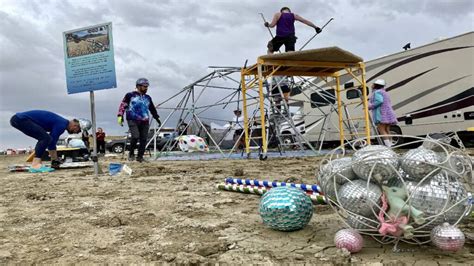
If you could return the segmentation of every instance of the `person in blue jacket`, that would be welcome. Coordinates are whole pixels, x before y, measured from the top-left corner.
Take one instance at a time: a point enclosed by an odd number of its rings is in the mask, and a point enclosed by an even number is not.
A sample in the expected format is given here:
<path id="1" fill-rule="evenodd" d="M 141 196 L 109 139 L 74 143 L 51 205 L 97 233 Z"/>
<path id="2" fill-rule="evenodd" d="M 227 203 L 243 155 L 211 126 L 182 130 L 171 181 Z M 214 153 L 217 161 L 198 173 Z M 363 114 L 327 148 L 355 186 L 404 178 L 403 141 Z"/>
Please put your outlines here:
<path id="1" fill-rule="evenodd" d="M 38 141 L 35 147 L 35 156 L 29 171 L 34 173 L 39 172 L 50 172 L 54 170 L 54 168 L 47 167 L 42 164 L 42 157 L 47 148 L 52 161 L 52 166 L 55 167 L 59 166 L 56 148 L 56 144 L 61 134 L 66 130 L 71 134 L 73 134 L 81 132 L 80 122 L 76 119 L 68 120 L 52 112 L 41 110 L 30 110 L 32 111 L 19 112 L 12 116 L 9 123 L 15 128 L 27 135 L 38 140 Z"/>

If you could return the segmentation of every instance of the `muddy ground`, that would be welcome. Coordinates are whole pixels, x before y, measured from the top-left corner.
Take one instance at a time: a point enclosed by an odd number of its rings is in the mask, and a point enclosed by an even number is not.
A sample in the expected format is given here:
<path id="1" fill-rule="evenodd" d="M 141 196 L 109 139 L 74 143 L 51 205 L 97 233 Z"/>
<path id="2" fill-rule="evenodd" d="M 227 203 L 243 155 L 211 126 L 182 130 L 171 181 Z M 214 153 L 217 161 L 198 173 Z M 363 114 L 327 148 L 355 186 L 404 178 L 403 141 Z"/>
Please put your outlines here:
<path id="1" fill-rule="evenodd" d="M 471 240 L 457 253 L 444 253 L 431 246 L 402 246 L 402 252 L 393 252 L 391 244 L 384 246 L 365 236 L 365 246 L 361 252 L 352 255 L 335 248 L 333 238 L 336 231 L 342 228 L 342 224 L 329 206 L 315 206 L 313 218 L 304 229 L 294 232 L 278 232 L 265 227 L 258 213 L 259 196 L 216 190 L 216 184 L 221 183 L 228 176 L 247 177 L 261 179 L 315 183 L 315 170 L 320 160 L 316 157 L 258 160 L 168 161 L 155 161 L 145 164 L 124 162 L 134 170 L 133 176 L 111 176 L 104 174 L 95 177 L 92 169 L 62 170 L 47 174 L 9 173 L 6 166 L 15 163 L 24 163 L 24 156 L 2 156 L 0 162 L 0 264 L 35 263 L 147 263 L 198 264 L 253 264 L 257 263 L 272 264 L 371 264 L 424 265 L 469 264 L 474 263 L 474 247 Z M 474 219 L 470 218 L 461 226 L 465 232 L 472 235 Z M 121 162 L 121 157 L 113 158 L 103 158 L 101 167 L 106 171 L 109 162 Z"/>

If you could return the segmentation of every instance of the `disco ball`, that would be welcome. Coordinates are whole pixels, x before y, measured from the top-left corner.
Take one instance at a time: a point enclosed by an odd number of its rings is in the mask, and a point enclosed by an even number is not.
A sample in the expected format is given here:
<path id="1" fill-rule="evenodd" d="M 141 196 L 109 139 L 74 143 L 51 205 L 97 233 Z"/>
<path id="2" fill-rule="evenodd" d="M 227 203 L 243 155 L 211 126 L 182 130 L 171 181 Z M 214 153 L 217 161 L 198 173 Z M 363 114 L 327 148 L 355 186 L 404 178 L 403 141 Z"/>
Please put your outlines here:
<path id="1" fill-rule="evenodd" d="M 415 149 L 410 150 L 403 155 L 400 161 L 401 167 L 408 176 L 408 178 L 417 181 L 421 180 L 430 173 L 434 175 L 441 170 L 439 163 L 441 162 L 440 157 L 437 153 L 432 150 L 427 149 L 423 147 L 420 147 Z"/>
<path id="2" fill-rule="evenodd" d="M 399 164 L 398 160 L 398 155 L 391 149 L 385 146 L 379 145 L 369 145 L 355 152 L 352 158 L 352 168 L 358 177 L 365 180 L 369 179 L 369 176 L 372 171 L 372 178 L 373 178 L 380 183 L 393 177 L 397 175 L 397 169 Z"/>
<path id="3" fill-rule="evenodd" d="M 378 214 L 378 209 L 376 206 L 380 205 L 380 199 L 382 194 L 382 190 L 378 185 L 362 180 L 358 179 L 353 181 L 348 182 L 341 186 L 337 193 L 337 197 L 341 206 L 350 211 L 357 214 L 367 217 L 372 217 L 374 212 Z"/>
<path id="4" fill-rule="evenodd" d="M 336 200 L 336 195 L 335 191 L 343 184 L 350 180 L 356 179 L 357 177 L 352 169 L 352 159 L 349 157 L 335 159 L 328 163 L 323 165 L 322 166 L 317 177 L 317 182 L 321 188 L 324 192 L 326 196 Z M 334 189 L 334 180 L 336 183 L 336 189 Z"/>
<path id="5" fill-rule="evenodd" d="M 350 253 L 355 253 L 361 250 L 363 246 L 363 239 L 361 235 L 360 235 L 358 231 L 351 229 L 340 229 L 335 235 L 334 240 L 336 247 L 341 249 L 343 248 L 347 249 Z"/>
<path id="6" fill-rule="evenodd" d="M 440 133 L 436 133 L 432 134 L 427 134 L 426 139 L 423 141 L 422 146 L 423 147 L 437 152 L 441 152 L 446 149 L 447 144 L 450 144 L 451 140 L 452 139 L 448 136 L 444 134 Z"/>
<path id="7" fill-rule="evenodd" d="M 468 155 L 462 152 L 458 151 L 449 152 L 446 156 L 446 153 L 438 153 L 441 159 L 443 167 L 448 170 L 448 175 L 459 175 L 463 177 L 466 181 L 473 180 L 473 175 L 472 177 L 473 169 L 473 163 Z"/>
<path id="8" fill-rule="evenodd" d="M 423 212 L 425 217 L 433 217 L 428 219 L 426 225 L 420 227 L 431 228 L 443 222 L 448 222 L 451 224 L 455 224 L 459 219 L 464 217 L 464 214 L 469 210 L 469 205 L 467 200 L 468 194 L 462 183 L 461 183 L 454 178 L 449 176 L 444 171 L 427 180 L 422 183 L 418 183 L 410 181 L 405 182 L 405 187 L 410 195 L 410 205 Z"/>
<path id="9" fill-rule="evenodd" d="M 396 152 L 402 151 L 377 145 L 370 145 L 360 148 L 362 142 L 359 138 L 329 152 L 320 165 L 321 173 L 317 178 L 322 184 L 321 188 L 328 198 L 328 203 L 347 226 L 363 234 L 369 235 L 382 244 L 396 243 L 400 241 L 417 245 L 432 242 L 427 237 L 432 229 L 446 222 L 456 225 L 471 211 L 473 202 L 472 197 L 467 188 L 466 181 L 473 182 L 473 167 L 471 159 L 465 152 L 442 141 L 411 136 L 401 136 L 423 145 L 418 148 L 409 150 L 398 159 Z M 359 179 L 348 180 L 343 184 L 339 184 L 338 173 L 342 171 L 333 169 L 331 163 L 342 156 L 348 157 L 352 155 L 352 169 Z"/>
<path id="10" fill-rule="evenodd" d="M 311 200 L 301 189 L 290 187 L 277 187 L 271 189 L 269 192 L 265 193 L 261 199 L 259 209 L 260 214 L 265 225 L 275 230 L 284 231 L 292 231 L 301 229 L 309 223 L 313 213 L 313 205 Z"/>
<path id="11" fill-rule="evenodd" d="M 371 220 L 363 216 L 357 215 L 351 215 L 347 217 L 346 221 L 349 226 L 354 229 L 356 229 L 362 231 L 368 231 L 377 232 L 377 227 L 378 229 L 379 223 L 374 216 Z"/>
<path id="12" fill-rule="evenodd" d="M 345 183 L 349 180 L 353 180 L 358 178 L 352 169 L 352 159 L 349 157 L 345 157 L 343 158 L 339 158 L 334 160 L 322 166 L 320 175 L 328 178 L 332 175 L 335 175 L 336 183 L 341 184 L 341 185 Z"/>
<path id="13" fill-rule="evenodd" d="M 334 184 L 332 179 L 328 178 L 325 178 L 327 179 L 317 181 L 323 193 L 326 197 L 327 198 L 334 201 L 337 201 L 336 194 L 339 189 L 341 186 L 340 184 L 336 183 Z"/>
<path id="14" fill-rule="evenodd" d="M 465 242 L 465 237 L 462 231 L 455 226 L 453 226 L 448 223 L 443 224 L 435 227 L 431 232 L 431 240 L 435 246 L 444 251 L 452 251 L 454 252 L 460 250 L 463 246 Z"/>
<path id="15" fill-rule="evenodd" d="M 79 125 L 80 123 L 81 130 L 87 131 L 88 130 L 92 127 L 92 124 L 90 120 L 82 118 L 77 119 L 79 120 Z"/>

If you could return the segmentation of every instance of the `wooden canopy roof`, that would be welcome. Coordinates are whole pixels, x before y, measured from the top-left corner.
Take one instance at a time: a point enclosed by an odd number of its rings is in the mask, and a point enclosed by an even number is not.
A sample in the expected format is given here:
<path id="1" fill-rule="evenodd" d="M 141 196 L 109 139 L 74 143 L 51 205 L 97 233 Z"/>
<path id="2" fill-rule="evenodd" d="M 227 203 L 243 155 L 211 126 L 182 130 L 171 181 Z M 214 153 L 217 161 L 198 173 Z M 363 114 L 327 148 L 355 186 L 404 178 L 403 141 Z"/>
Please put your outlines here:
<path id="1" fill-rule="evenodd" d="M 259 57 L 256 64 L 243 70 L 243 73 L 249 75 L 254 75 L 258 74 L 257 69 L 257 65 L 259 64 L 263 65 L 263 74 L 264 76 L 268 75 L 278 67 L 278 69 L 272 75 L 282 75 L 317 76 L 334 76 L 339 71 L 349 67 L 359 66 L 364 62 L 362 58 L 342 49 L 338 47 L 326 47 L 328 48 L 323 48 L 275 54 L 265 55 Z"/>

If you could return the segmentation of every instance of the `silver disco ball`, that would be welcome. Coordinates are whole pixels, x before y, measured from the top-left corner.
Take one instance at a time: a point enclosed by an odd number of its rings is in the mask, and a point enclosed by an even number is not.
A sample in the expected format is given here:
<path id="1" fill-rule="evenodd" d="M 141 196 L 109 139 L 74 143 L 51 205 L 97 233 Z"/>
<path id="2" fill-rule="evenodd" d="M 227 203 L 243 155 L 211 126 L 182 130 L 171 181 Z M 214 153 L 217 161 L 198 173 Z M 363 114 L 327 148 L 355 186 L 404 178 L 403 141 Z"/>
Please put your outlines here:
<path id="1" fill-rule="evenodd" d="M 379 207 L 382 193 L 381 189 L 378 185 L 362 180 L 357 179 L 346 183 L 340 187 L 337 194 L 340 205 L 345 209 L 354 213 L 367 217 L 372 217 L 374 212 L 377 213 L 379 212 Z"/>
<path id="2" fill-rule="evenodd" d="M 341 185 L 345 183 L 358 177 L 355 174 L 352 169 L 352 159 L 349 157 L 345 157 L 343 158 L 338 158 L 331 161 L 326 164 L 322 165 L 318 175 L 317 176 L 317 181 L 325 195 L 333 200 L 336 200 L 335 194 Z"/>
<path id="3" fill-rule="evenodd" d="M 370 179 L 369 176 L 372 170 L 372 175 L 370 178 L 372 180 L 374 179 L 380 183 L 393 177 L 397 175 L 396 170 L 398 168 L 399 162 L 398 155 L 391 149 L 385 146 L 379 145 L 369 145 L 355 152 L 352 158 L 352 168 L 358 177 L 365 180 Z"/>
<path id="4" fill-rule="evenodd" d="M 332 179 L 331 178 L 327 178 L 323 180 L 319 180 L 319 185 L 323 193 L 326 197 L 327 198 L 334 201 L 337 201 L 336 194 L 336 193 L 339 189 L 341 185 L 337 183 L 334 184 Z"/>
<path id="5" fill-rule="evenodd" d="M 473 177 L 473 163 L 468 155 L 462 152 L 458 151 L 454 151 L 446 155 L 445 153 L 438 153 L 443 163 L 442 165 L 446 168 L 449 169 L 448 174 L 451 175 L 459 175 L 467 181 L 469 182 Z"/>
<path id="6" fill-rule="evenodd" d="M 313 213 L 313 205 L 311 200 L 301 189 L 290 187 L 278 187 L 273 188 L 262 196 L 259 207 L 259 212 L 265 225 L 275 230 L 284 231 L 292 231 L 301 229 L 309 223 Z"/>
<path id="7" fill-rule="evenodd" d="M 431 232 L 430 236 L 432 241 L 435 246 L 444 251 L 451 251 L 455 252 L 461 249 L 464 245 L 465 241 L 465 237 L 462 231 L 455 226 L 449 225 L 447 222 L 442 225 L 436 226 Z"/>
<path id="8" fill-rule="evenodd" d="M 82 118 L 80 118 L 78 119 L 81 129 L 82 130 L 86 131 L 89 130 L 92 126 L 92 124 L 90 120 Z"/>
<path id="9" fill-rule="evenodd" d="M 473 202 L 472 197 L 467 188 L 466 183 L 473 181 L 473 167 L 471 159 L 466 153 L 442 141 L 430 140 L 414 136 L 402 136 L 414 140 L 419 144 L 426 142 L 423 146 L 406 152 L 398 161 L 394 150 L 382 146 L 370 145 L 358 150 L 362 142 L 359 138 L 329 152 L 321 164 L 322 173 L 332 171 L 329 164 L 340 156 L 347 156 L 352 154 L 352 169 L 360 179 L 351 180 L 341 185 L 337 183 L 336 173 L 322 175 L 330 177 L 322 190 L 327 193 L 332 193 L 338 200 L 329 200 L 328 203 L 344 222 L 353 229 L 371 236 L 381 243 L 386 244 L 402 242 L 418 245 L 432 242 L 427 236 L 432 229 L 446 222 L 454 225 L 460 222 L 471 211 Z M 400 221 L 408 222 L 403 226 L 395 226 Z M 401 193 L 390 193 L 396 188 L 404 188 L 395 190 Z M 427 144 L 431 144 L 431 150 L 426 148 Z M 381 204 L 384 196 L 386 200 L 385 204 Z M 388 191 L 385 186 L 393 188 Z"/>
<path id="10" fill-rule="evenodd" d="M 452 139 L 448 136 L 444 134 L 440 133 L 435 133 L 433 134 L 428 134 L 422 144 L 423 147 L 437 152 L 441 152 L 445 150 L 446 149 L 445 147 L 450 144 L 451 140 Z"/>
<path id="11" fill-rule="evenodd" d="M 375 217 L 374 215 L 371 219 L 358 215 L 349 215 L 346 220 L 347 223 L 351 228 L 366 232 L 369 231 L 373 232 L 377 232 L 377 229 L 379 225 L 379 223 Z"/>
<path id="12" fill-rule="evenodd" d="M 468 194 L 462 183 L 449 176 L 448 177 L 444 171 L 439 174 L 421 183 L 410 181 L 405 182 L 406 189 L 409 195 L 411 195 L 410 200 L 411 206 L 423 212 L 425 217 L 433 217 L 428 219 L 427 220 L 426 225 L 420 227 L 429 229 L 444 222 L 448 222 L 451 224 L 456 224 L 470 208 L 467 198 L 468 198 Z"/>
<path id="13" fill-rule="evenodd" d="M 402 169 L 408 176 L 408 178 L 416 181 L 420 181 L 426 176 L 431 173 L 434 175 L 441 170 L 439 163 L 441 162 L 440 156 L 435 152 L 431 150 L 421 147 L 414 149 L 410 150 L 404 154 L 400 160 L 400 164 Z"/>
<path id="14" fill-rule="evenodd" d="M 352 158 L 348 157 L 341 158 L 335 159 L 322 166 L 320 175 L 327 178 L 335 177 L 337 183 L 341 185 L 345 183 L 349 180 L 353 180 L 358 178 L 352 169 Z"/>

